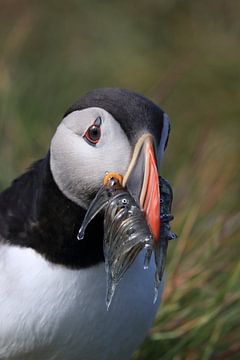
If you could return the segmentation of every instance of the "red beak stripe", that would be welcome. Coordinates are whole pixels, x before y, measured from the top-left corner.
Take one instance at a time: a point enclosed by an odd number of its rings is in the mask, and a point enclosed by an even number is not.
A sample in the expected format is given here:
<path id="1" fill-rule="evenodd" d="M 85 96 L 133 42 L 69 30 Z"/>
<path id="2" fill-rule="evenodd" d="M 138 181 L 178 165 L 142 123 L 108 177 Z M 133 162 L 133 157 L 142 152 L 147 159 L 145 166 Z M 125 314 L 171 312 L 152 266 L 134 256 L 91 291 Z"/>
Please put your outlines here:
<path id="1" fill-rule="evenodd" d="M 153 146 L 151 142 L 147 142 L 146 147 L 146 165 L 147 165 L 144 178 L 144 184 L 143 188 L 145 188 L 145 194 L 142 206 L 144 212 L 155 242 L 159 242 L 160 232 L 160 192 L 159 187 L 158 172 L 156 164 Z"/>

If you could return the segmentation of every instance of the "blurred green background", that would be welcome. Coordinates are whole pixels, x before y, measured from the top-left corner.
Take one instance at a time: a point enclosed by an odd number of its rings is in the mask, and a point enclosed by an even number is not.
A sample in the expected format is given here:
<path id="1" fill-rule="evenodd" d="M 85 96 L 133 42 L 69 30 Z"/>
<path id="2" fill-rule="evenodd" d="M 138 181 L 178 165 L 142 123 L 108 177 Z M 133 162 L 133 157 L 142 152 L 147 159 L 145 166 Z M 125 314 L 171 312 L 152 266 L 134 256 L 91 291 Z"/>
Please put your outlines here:
<path id="1" fill-rule="evenodd" d="M 84 93 L 97 87 L 114 86 L 127 88 L 143 94 L 157 102 L 169 115 L 172 121 L 172 131 L 161 174 L 170 179 L 175 192 L 173 229 L 179 234 L 179 240 L 170 244 L 165 294 L 160 312 L 148 338 L 138 352 L 132 358 L 136 360 L 179 359 L 240 359 L 240 295 L 239 188 L 240 56 L 240 1 L 215 0 L 211 1 L 170 0 L 128 1 L 36 1 L 0 0 L 0 92 L 1 96 L 0 119 L 0 190 L 5 187 L 32 162 L 46 153 L 52 135 L 66 108 Z"/>

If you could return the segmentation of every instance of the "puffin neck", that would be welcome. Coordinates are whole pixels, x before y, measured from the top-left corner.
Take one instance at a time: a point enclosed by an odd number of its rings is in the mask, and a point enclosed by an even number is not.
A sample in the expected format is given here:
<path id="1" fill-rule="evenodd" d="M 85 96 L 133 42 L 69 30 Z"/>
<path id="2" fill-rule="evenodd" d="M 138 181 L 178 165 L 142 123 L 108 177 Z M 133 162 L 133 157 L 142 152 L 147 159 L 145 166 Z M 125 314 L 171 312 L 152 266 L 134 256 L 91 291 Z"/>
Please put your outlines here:
<path id="1" fill-rule="evenodd" d="M 37 162 L 24 174 L 15 180 L 10 187 L 0 194 L 0 239 L 8 244 L 31 248 L 41 254 L 49 261 L 53 263 L 66 266 L 73 269 L 78 269 L 92 266 L 104 261 L 103 252 L 103 221 L 101 216 L 97 216 L 87 231 L 83 241 L 78 241 L 77 236 L 79 228 L 83 220 L 86 211 L 66 197 L 58 188 L 53 178 L 50 168 L 50 156 L 49 152 L 45 158 Z"/>

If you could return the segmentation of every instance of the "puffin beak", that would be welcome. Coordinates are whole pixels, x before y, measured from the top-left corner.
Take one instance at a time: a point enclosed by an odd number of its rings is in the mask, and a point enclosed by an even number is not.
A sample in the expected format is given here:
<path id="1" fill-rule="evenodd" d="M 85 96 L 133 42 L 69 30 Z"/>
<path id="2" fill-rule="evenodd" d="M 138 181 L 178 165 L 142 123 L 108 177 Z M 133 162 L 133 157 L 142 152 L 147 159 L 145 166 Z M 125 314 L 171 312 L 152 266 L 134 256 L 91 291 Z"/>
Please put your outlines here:
<path id="1" fill-rule="evenodd" d="M 146 250 L 145 256 L 144 267 L 147 268 L 152 254 L 152 239 L 156 254 L 159 248 L 160 228 L 160 199 L 159 180 L 153 138 L 151 134 L 144 134 L 138 141 L 134 149 L 133 155 L 126 173 L 123 178 L 118 179 L 116 173 L 106 173 L 103 185 L 98 192 L 88 209 L 78 234 L 79 241 L 84 238 L 85 230 L 89 223 L 99 212 L 105 208 L 104 223 L 104 237 L 103 246 L 107 279 L 106 305 L 108 309 L 112 300 L 116 287 L 123 276 L 143 248 Z M 157 289 L 159 284 L 158 275 L 156 275 L 155 288 Z M 162 267 L 162 261 L 158 262 Z M 159 267 L 156 262 L 157 269 Z"/>
<path id="2" fill-rule="evenodd" d="M 147 133 L 147 134 L 142 135 L 135 146 L 132 158 L 126 173 L 123 179 L 123 186 L 127 188 L 144 213 L 153 237 L 155 245 L 158 241 L 160 236 L 160 201 L 159 178 L 153 138 L 151 134 Z"/>

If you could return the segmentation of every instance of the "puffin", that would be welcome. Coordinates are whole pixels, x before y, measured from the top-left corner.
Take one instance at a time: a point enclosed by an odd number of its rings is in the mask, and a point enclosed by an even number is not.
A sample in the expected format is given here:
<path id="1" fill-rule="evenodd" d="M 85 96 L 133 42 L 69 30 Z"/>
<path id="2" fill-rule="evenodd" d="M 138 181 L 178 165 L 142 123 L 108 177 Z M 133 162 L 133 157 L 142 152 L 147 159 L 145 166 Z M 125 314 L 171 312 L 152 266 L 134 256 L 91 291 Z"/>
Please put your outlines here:
<path id="1" fill-rule="evenodd" d="M 106 173 L 113 172 L 126 178 L 128 190 L 139 204 L 142 196 L 148 197 L 147 208 L 153 210 L 152 215 L 145 214 L 153 233 L 157 233 L 155 207 L 159 205 L 159 199 L 149 193 L 153 186 L 158 186 L 158 175 L 162 158 L 168 141 L 170 124 L 167 114 L 156 104 L 142 95 L 121 88 L 99 88 L 88 93 L 75 102 L 65 113 L 53 136 L 46 156 L 36 162 L 22 175 L 13 181 L 0 195 L 0 360 L 127 360 L 143 341 L 152 325 L 160 304 L 163 287 L 161 282 L 157 298 L 154 302 L 154 287 L 155 265 L 152 257 L 147 270 L 143 267 L 144 255 L 141 250 L 119 283 L 110 306 L 106 308 L 106 271 L 104 261 L 103 240 L 104 236 L 103 213 L 99 212 L 88 226 L 83 239 L 79 241 L 77 235 L 89 207 L 101 186 Z M 147 172 L 149 179 L 147 186 L 143 180 Z M 151 146 L 143 146 L 147 142 Z"/>

